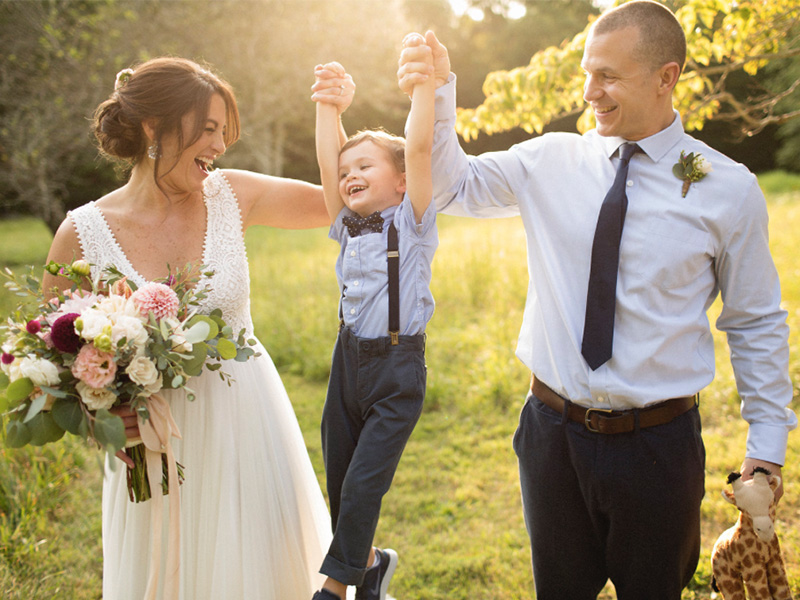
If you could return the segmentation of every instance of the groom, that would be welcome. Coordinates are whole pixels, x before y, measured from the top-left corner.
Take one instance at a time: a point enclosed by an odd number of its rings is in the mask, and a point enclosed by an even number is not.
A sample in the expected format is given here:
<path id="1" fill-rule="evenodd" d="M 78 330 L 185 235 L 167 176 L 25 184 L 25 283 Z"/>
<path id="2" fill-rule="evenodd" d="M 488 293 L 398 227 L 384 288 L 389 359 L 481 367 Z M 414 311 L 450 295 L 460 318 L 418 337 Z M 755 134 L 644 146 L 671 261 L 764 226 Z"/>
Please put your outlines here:
<path id="1" fill-rule="evenodd" d="M 744 418 L 750 426 L 741 474 L 748 479 L 757 465 L 780 475 L 790 431 L 798 421 L 787 406 L 793 395 L 788 373 L 788 333 L 777 274 L 768 248 L 766 204 L 754 176 L 743 167 L 685 133 L 671 98 L 685 61 L 686 43 L 680 24 L 666 7 L 650 0 L 635 0 L 602 14 L 590 30 L 581 64 L 586 74 L 584 99 L 593 109 L 598 127 L 584 135 L 550 133 L 502 151 L 469 158 L 460 148 L 455 132 L 455 83 L 445 48 L 430 31 L 424 44 L 403 50 L 397 77 L 404 92 L 429 75 L 438 80 L 433 167 L 435 201 L 442 212 L 477 217 L 521 216 L 526 232 L 530 282 L 517 354 L 532 371 L 532 385 L 514 437 L 538 600 L 595 598 L 610 578 L 620 600 L 678 599 L 695 572 L 700 548 L 700 506 L 704 491 L 704 451 L 696 396 L 714 377 L 714 347 L 706 312 L 720 292 L 724 305 L 716 326 L 727 333 Z M 691 153 L 697 176 L 687 190 L 672 168 Z M 422 58 L 433 55 L 434 71 L 430 72 Z"/>

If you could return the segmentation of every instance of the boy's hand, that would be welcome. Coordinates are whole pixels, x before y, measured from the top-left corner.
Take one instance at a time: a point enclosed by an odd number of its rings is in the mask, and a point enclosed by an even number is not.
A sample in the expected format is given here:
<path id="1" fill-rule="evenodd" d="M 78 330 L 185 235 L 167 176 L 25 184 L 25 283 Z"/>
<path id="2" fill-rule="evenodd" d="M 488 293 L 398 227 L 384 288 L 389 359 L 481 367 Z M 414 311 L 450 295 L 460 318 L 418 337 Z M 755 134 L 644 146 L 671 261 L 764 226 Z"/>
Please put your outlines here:
<path id="1" fill-rule="evenodd" d="M 311 99 L 316 102 L 331 104 L 337 107 L 339 114 L 343 113 L 349 106 L 353 99 L 355 91 L 355 84 L 352 78 L 338 62 L 333 62 L 323 65 L 316 65 L 315 70 L 315 82 L 311 89 L 313 93 Z"/>
<path id="2" fill-rule="evenodd" d="M 447 82 L 450 71 L 450 62 L 446 47 L 441 44 L 432 31 L 427 31 L 423 40 L 421 34 L 415 33 L 407 35 L 403 42 L 403 47 L 398 63 L 399 67 L 397 73 L 399 88 L 410 96 L 415 85 L 427 80 L 429 76 L 435 76 L 437 88 Z"/>

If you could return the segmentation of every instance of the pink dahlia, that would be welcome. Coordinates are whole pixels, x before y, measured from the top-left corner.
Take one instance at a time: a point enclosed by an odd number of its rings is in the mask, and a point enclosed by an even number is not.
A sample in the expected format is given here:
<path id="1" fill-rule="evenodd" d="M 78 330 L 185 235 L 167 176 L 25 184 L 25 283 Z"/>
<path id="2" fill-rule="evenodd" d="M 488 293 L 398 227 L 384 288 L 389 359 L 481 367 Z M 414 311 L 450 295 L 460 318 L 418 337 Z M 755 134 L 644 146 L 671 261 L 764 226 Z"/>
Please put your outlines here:
<path id="1" fill-rule="evenodd" d="M 160 283 L 148 283 L 137 289 L 131 296 L 140 313 L 145 316 L 152 312 L 157 319 L 172 318 L 177 317 L 179 306 L 179 299 L 176 293 L 167 285 Z"/>
<path id="2" fill-rule="evenodd" d="M 75 354 L 81 347 L 83 342 L 75 330 L 74 323 L 76 319 L 80 316 L 78 313 L 68 313 L 58 318 L 53 324 L 50 331 L 50 340 L 55 348 L 61 352 Z"/>
<path id="3" fill-rule="evenodd" d="M 78 354 L 72 367 L 72 372 L 74 376 L 91 387 L 97 389 L 105 387 L 114 380 L 117 368 L 113 354 L 99 351 L 91 343 L 83 346 Z"/>

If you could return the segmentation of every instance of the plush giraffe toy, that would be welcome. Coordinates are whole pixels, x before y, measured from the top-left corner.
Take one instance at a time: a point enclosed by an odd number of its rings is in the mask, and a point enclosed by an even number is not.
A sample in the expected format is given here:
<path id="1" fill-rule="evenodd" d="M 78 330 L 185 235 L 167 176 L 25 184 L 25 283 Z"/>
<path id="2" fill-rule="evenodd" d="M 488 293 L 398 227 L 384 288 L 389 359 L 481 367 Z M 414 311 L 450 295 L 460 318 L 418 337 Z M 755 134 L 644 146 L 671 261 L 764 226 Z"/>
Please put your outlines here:
<path id="1" fill-rule="evenodd" d="M 713 586 L 716 591 L 721 592 L 725 600 L 745 600 L 745 586 L 750 600 L 792 600 L 792 595 L 785 572 L 778 539 L 774 529 L 775 511 L 774 491 L 780 484 L 780 477 L 772 477 L 768 470 L 757 467 L 751 480 L 743 482 L 740 473 L 731 473 L 726 481 L 732 486 L 732 492 L 726 489 L 722 491 L 723 497 L 741 511 L 736 525 L 721 534 L 715 544 L 712 553 Z"/>

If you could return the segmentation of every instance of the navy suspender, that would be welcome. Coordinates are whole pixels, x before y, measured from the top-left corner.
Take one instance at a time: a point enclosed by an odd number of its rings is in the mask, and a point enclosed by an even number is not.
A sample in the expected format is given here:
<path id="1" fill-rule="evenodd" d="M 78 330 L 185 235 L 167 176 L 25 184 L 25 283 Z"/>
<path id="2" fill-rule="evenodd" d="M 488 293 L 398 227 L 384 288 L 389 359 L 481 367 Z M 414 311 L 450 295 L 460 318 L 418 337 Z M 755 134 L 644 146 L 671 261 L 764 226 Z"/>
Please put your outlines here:
<path id="1" fill-rule="evenodd" d="M 389 311 L 389 333 L 392 345 L 399 345 L 400 320 L 399 311 L 399 260 L 398 237 L 397 231 L 393 222 L 389 225 L 387 241 L 388 281 Z"/>

